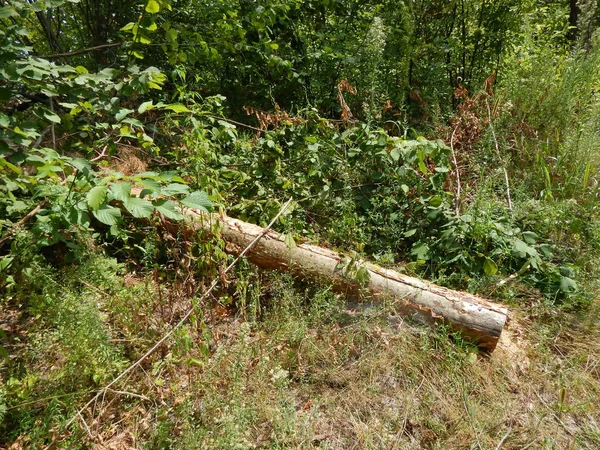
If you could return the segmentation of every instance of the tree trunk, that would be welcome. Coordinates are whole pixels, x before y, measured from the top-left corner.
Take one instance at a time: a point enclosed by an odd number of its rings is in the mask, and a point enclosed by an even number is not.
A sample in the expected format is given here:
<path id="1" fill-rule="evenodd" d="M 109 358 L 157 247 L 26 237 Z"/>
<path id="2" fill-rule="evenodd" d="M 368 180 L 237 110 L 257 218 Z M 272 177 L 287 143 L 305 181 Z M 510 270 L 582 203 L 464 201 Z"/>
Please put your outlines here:
<path id="1" fill-rule="evenodd" d="M 507 309 L 467 293 L 455 291 L 363 261 L 350 261 L 342 255 L 328 249 L 304 243 L 290 249 L 282 236 L 270 230 L 246 255 L 248 260 L 261 268 L 284 270 L 300 277 L 325 277 L 331 281 L 335 290 L 357 297 L 381 298 L 386 297 L 396 299 L 399 313 L 428 324 L 445 323 L 451 330 L 461 332 L 463 337 L 476 343 L 479 347 L 491 351 L 495 348 L 507 319 Z M 226 243 L 226 252 L 236 255 L 265 230 L 261 227 L 222 215 L 204 215 L 188 210 L 187 214 L 197 219 L 194 223 L 196 227 L 209 231 L 214 231 L 215 221 L 219 226 L 219 233 Z M 356 280 L 362 278 L 362 284 Z"/>

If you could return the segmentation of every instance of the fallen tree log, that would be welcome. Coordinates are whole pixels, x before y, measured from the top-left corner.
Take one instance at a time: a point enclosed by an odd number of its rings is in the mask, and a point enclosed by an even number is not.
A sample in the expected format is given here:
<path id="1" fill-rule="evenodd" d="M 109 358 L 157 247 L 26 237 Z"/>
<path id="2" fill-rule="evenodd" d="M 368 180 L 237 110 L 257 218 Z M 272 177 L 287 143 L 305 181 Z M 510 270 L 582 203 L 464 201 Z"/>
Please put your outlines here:
<path id="1" fill-rule="evenodd" d="M 507 320 L 508 309 L 470 294 L 453 290 L 363 261 L 353 261 L 331 250 L 310 244 L 301 244 L 291 248 L 284 242 L 284 236 L 269 230 L 246 255 L 249 261 L 262 268 L 284 270 L 301 277 L 328 277 L 336 290 L 361 298 L 366 295 L 372 298 L 387 296 L 397 299 L 399 313 L 428 324 L 445 323 L 454 331 L 459 331 L 464 338 L 477 344 L 480 348 L 491 351 L 495 348 Z M 187 215 L 194 218 L 194 227 L 213 232 L 217 222 L 220 235 L 227 244 L 226 251 L 236 256 L 265 229 L 221 214 L 204 215 L 187 209 Z"/>

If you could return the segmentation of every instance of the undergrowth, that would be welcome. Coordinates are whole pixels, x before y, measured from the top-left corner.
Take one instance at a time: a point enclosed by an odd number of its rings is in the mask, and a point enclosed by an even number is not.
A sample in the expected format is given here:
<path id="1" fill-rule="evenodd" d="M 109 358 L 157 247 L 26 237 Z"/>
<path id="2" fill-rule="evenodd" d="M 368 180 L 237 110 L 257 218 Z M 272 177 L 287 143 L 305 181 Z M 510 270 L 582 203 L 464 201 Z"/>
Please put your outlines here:
<path id="1" fill-rule="evenodd" d="M 537 307 L 528 319 L 518 312 L 507 332 L 512 346 L 501 347 L 491 356 L 479 355 L 476 348 L 441 328 L 434 331 L 412 326 L 396 314 L 393 301 L 376 304 L 357 303 L 331 291 L 327 284 L 307 284 L 278 273 L 262 274 L 248 265 L 238 268 L 229 289 L 218 296 L 237 299 L 230 308 L 206 305 L 133 374 L 111 389 L 80 417 L 74 415 L 81 404 L 157 339 L 156 330 L 169 327 L 171 317 L 150 308 L 164 288 L 148 278 L 128 279 L 113 259 L 95 256 L 68 272 L 46 270 L 42 283 L 57 293 L 48 304 L 48 289 L 42 288 L 8 330 L 10 358 L 2 362 L 3 443 L 29 448 L 51 444 L 71 448 L 191 448 L 214 449 L 247 448 L 470 448 L 473 444 L 492 449 L 502 441 L 504 448 L 596 448 L 600 443 L 598 397 L 600 333 L 593 319 L 569 315 L 539 320 L 549 310 Z M 79 425 L 61 428 L 73 416 Z M 4 309 L 16 313 L 15 306 L 5 302 Z"/>

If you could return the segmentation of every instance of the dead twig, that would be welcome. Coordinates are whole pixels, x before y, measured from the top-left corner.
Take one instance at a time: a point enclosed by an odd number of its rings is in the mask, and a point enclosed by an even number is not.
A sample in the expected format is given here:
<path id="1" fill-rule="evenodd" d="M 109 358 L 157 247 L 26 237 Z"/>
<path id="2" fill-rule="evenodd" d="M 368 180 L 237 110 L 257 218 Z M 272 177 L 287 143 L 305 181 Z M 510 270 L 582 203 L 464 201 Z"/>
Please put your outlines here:
<path id="1" fill-rule="evenodd" d="M 0 248 L 4 243 L 5 241 L 9 239 L 14 232 L 23 225 L 36 215 L 42 208 L 46 202 L 44 201 L 39 204 L 25 216 L 10 228 L 4 235 L 0 240 Z"/>
<path id="2" fill-rule="evenodd" d="M 496 450 L 500 450 L 502 446 L 506 440 L 509 436 L 512 431 L 512 425 L 501 439 L 495 449 Z"/>
<path id="3" fill-rule="evenodd" d="M 499 147 L 495 132 L 493 125 L 489 103 L 486 98 L 486 103 L 488 114 L 488 121 L 492 134 L 494 140 L 496 153 L 499 159 L 503 160 L 500 154 Z M 505 161 L 503 161 L 503 169 L 506 187 L 506 193 L 509 211 L 510 209 L 511 213 L 513 209 L 510 190 L 510 185 L 508 175 L 506 168 Z"/>
<path id="4" fill-rule="evenodd" d="M 450 141 L 451 152 L 455 169 L 457 182 L 456 203 L 455 208 L 457 216 L 460 215 L 461 193 L 461 189 L 460 172 L 454 148 L 454 137 L 460 123 L 458 123 L 455 127 L 452 133 Z"/>

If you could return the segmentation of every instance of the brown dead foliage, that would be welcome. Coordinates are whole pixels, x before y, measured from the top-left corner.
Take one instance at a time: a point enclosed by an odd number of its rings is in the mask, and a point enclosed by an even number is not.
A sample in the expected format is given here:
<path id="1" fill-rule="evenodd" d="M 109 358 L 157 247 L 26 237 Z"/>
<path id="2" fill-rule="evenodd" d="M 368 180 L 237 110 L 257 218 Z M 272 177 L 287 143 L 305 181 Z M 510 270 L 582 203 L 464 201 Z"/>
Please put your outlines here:
<path id="1" fill-rule="evenodd" d="M 491 74 L 485 82 L 481 91 L 470 96 L 467 89 L 461 85 L 453 92 L 459 104 L 456 114 L 449 120 L 448 126 L 437 128 L 437 134 L 443 136 L 446 144 L 450 146 L 456 159 L 456 168 L 448 175 L 446 189 L 455 192 L 459 190 L 459 179 L 463 184 L 473 186 L 477 184 L 479 175 L 479 169 L 473 167 L 472 158 L 477 145 L 486 132 L 491 121 L 498 115 L 497 106 L 493 100 L 494 93 L 493 85 L 496 74 Z"/>
<path id="2" fill-rule="evenodd" d="M 356 121 L 348 105 L 345 100 L 343 93 L 346 92 L 356 96 L 358 90 L 349 83 L 347 79 L 344 79 L 337 84 L 337 92 L 338 90 L 337 98 L 340 105 L 341 111 L 341 119 L 343 123 L 355 123 Z"/>
<path id="3" fill-rule="evenodd" d="M 110 159 L 108 167 L 112 170 L 122 173 L 127 176 L 131 176 L 146 171 L 150 160 L 148 153 L 139 148 L 127 145 L 119 145 L 117 154 Z"/>
<path id="4" fill-rule="evenodd" d="M 269 112 L 246 106 L 243 108 L 247 115 L 254 115 L 259 123 L 259 128 L 261 132 L 271 129 L 277 129 L 282 125 L 291 123 L 295 125 L 304 122 L 304 119 L 297 117 L 290 116 L 288 112 L 281 110 L 278 104 L 275 104 L 275 112 Z"/>

